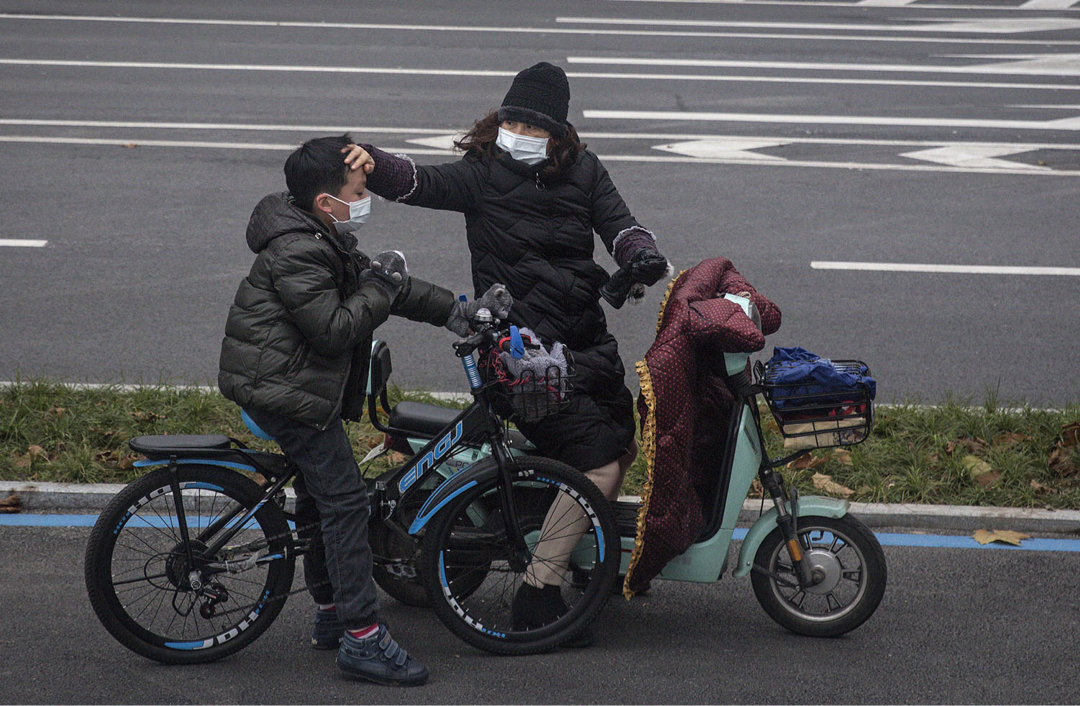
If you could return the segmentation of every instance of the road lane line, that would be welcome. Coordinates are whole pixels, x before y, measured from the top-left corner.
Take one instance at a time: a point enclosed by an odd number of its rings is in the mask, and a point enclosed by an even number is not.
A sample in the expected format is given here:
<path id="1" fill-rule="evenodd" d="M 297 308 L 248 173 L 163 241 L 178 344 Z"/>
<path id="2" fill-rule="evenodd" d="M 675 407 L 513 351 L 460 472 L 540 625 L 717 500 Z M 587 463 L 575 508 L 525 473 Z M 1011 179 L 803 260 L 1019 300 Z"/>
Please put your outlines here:
<path id="1" fill-rule="evenodd" d="M 890 73 L 923 73 L 1017 75 L 1080 76 L 1080 54 L 1047 54 L 1003 57 L 1021 60 L 951 66 L 931 65 L 877 64 L 858 63 L 757 61 L 687 59 L 669 59 L 622 57 L 587 57 L 571 56 L 567 58 L 568 64 L 719 68 L 768 69 L 811 71 L 875 72 Z M 954 58 L 1000 58 L 975 55 L 963 55 Z M 1041 84 L 1017 84 L 1019 88 L 1037 87 Z M 1000 86 L 1004 84 L 989 84 Z"/>
<path id="2" fill-rule="evenodd" d="M 775 83 L 821 85 L 867 85 L 996 89 L 1080 91 L 1078 84 L 1047 84 L 907 79 L 880 79 L 779 76 L 747 76 L 708 74 L 680 74 L 571 71 L 566 76 L 576 79 L 678 81 L 699 81 L 733 83 Z M 0 65 L 27 66 L 50 66 L 84 68 L 195 70 L 351 74 L 480 77 L 511 77 L 517 74 L 512 71 L 485 71 L 417 68 L 337 67 L 301 65 L 194 64 L 190 63 L 63 60 L 0 58 Z M 797 67 L 774 67 L 830 71 L 885 71 L 891 69 L 879 68 L 852 69 L 832 68 L 827 65 L 801 65 Z M 652 60 L 591 59 L 571 56 L 572 62 L 630 64 L 634 61 L 645 63 Z M 1034 71 L 967 71 L 962 68 L 939 73 L 980 73 L 997 74 L 1020 73 L 1030 75 Z M 746 64 L 741 68 L 762 68 L 753 64 L 769 62 L 730 62 L 734 64 Z M 896 67 L 911 72 L 922 71 L 919 67 Z M 934 72 L 940 67 L 924 67 L 926 71 Z"/>
<path id="3" fill-rule="evenodd" d="M 556 17 L 556 23 L 577 24 L 598 24 L 636 26 L 660 26 L 726 28 L 795 29 L 886 32 L 1004 33 L 1010 34 L 1046 31 L 1075 30 L 1080 27 L 1080 20 L 1061 18 L 1026 18 L 1022 19 L 1004 18 L 971 20 L 959 19 L 929 18 L 906 20 L 926 24 L 871 24 L 815 23 L 668 19 L 660 18 L 651 19 L 603 17 Z"/>
<path id="4" fill-rule="evenodd" d="M 739 158 L 677 157 L 646 155 L 623 155 L 603 154 L 604 162 L 753 165 L 873 171 L 937 172 L 1021 176 L 1080 177 L 1080 170 L 1048 170 L 1044 171 L 944 165 L 841 162 L 798 160 L 762 160 L 756 157 Z M 137 148 L 142 147 L 228 149 L 249 150 L 291 151 L 297 148 L 297 143 L 260 143 L 158 140 L 56 137 L 48 136 L 20 136 L 0 135 L 0 143 L 44 144 L 49 145 L 75 144 Z M 456 157 L 457 153 L 444 150 L 433 149 L 391 148 L 395 151 L 404 151 L 411 155 L 424 155 Z"/>
<path id="5" fill-rule="evenodd" d="M 1033 10 L 1063 10 L 1072 8 L 1079 0 L 1029 0 L 1020 5 L 1020 9 Z"/>
<path id="6" fill-rule="evenodd" d="M 1051 119 L 1046 121 L 1026 120 L 1004 120 L 945 118 L 914 118 L 875 116 L 797 115 L 672 111 L 583 110 L 585 119 L 609 119 L 632 120 L 756 123 L 852 125 L 863 125 L 901 127 L 948 127 L 998 129 L 1043 130 L 1062 130 L 1067 131 L 1080 130 L 1080 118 Z"/>
<path id="7" fill-rule="evenodd" d="M 430 135 L 447 136 L 460 134 L 460 129 L 448 128 L 433 128 L 339 125 L 311 125 L 174 122 L 74 120 L 0 118 L 0 125 L 23 126 L 190 130 L 338 133 L 345 132 L 409 135 Z M 1057 143 L 927 140 L 897 140 L 857 138 L 822 138 L 758 135 L 734 135 L 699 133 L 659 133 L 637 132 L 580 131 L 580 137 L 591 139 L 626 139 L 660 141 L 751 139 L 756 140 L 777 140 L 792 143 L 882 146 L 946 146 L 988 148 L 1014 148 L 1018 150 L 1031 151 L 1043 149 L 1080 150 L 1080 143 Z M 1037 108 L 1058 106 L 1017 106 Z"/>
<path id="8" fill-rule="evenodd" d="M 850 1 L 846 2 L 819 1 L 807 0 L 605 0 L 609 2 L 666 3 L 701 4 L 736 4 L 759 5 L 775 5 L 809 7 L 833 7 L 852 8 L 856 4 Z M 922 10 L 963 10 L 996 11 L 1038 10 L 1045 8 L 1007 5 L 941 4 L 909 4 L 903 6 L 909 9 Z M 1053 8 L 1054 9 L 1075 11 L 1077 7 Z M 1058 0 L 1062 2 L 1069 1 L 1073 6 L 1079 0 Z"/>
<path id="9" fill-rule="evenodd" d="M 194 25 L 245 26 L 295 28 L 379 30 L 454 32 L 552 34 L 600 36 L 639 36 L 685 38 L 726 38 L 772 40 L 837 41 L 975 44 L 1001 44 L 1045 46 L 1080 46 L 1080 41 L 1062 40 L 975 39 L 938 36 L 934 37 L 899 36 L 895 37 L 745 32 L 727 32 L 660 30 L 549 27 L 545 28 L 481 26 L 453 26 L 341 23 L 250 21 L 197 19 L 52 15 L 13 13 L 0 13 L 0 20 L 70 21 Z"/>
<path id="10" fill-rule="evenodd" d="M 862 262 L 811 261 L 811 269 L 832 270 L 883 271 L 958 274 L 982 274 L 1036 276 L 1080 276 L 1080 268 L 1060 267 L 987 266 L 945 265 L 929 264 L 884 263 Z"/>
<path id="11" fill-rule="evenodd" d="M 49 241 L 45 240 L 13 239 L 0 239 L 0 246 L 5 247 L 45 247 Z"/>

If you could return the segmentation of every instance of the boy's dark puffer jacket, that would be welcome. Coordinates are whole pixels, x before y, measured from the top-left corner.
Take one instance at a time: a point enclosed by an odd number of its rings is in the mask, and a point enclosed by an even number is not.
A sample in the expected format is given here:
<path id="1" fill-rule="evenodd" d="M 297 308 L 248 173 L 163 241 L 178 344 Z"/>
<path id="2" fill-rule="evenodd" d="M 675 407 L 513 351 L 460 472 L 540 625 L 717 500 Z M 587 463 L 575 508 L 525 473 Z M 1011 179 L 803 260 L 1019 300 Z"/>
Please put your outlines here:
<path id="1" fill-rule="evenodd" d="M 445 325 L 455 298 L 450 291 L 411 277 L 392 309 L 387 296 L 373 284 L 359 281 L 359 273 L 369 266 L 369 258 L 355 249 L 354 236 L 340 236 L 292 202 L 287 193 L 265 196 L 255 209 L 247 227 L 247 244 L 257 255 L 249 274 L 241 284 L 229 313 L 221 351 L 218 385 L 223 395 L 243 407 L 275 413 L 322 430 L 336 418 L 359 419 L 362 413 L 373 330 L 392 314 L 437 325 Z"/>

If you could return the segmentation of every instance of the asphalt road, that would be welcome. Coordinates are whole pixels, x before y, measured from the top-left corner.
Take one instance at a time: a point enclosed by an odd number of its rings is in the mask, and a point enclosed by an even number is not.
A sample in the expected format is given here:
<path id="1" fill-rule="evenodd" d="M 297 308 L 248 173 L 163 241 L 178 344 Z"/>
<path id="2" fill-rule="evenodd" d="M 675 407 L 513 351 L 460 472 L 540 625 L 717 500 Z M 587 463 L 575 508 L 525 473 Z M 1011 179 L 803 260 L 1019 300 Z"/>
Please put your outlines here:
<path id="1" fill-rule="evenodd" d="M 0 8 L 0 241 L 46 241 L 45 246 L 0 245 L 0 380 L 38 374 L 76 382 L 213 382 L 227 305 L 252 259 L 242 237 L 249 211 L 263 194 L 284 188 L 281 167 L 290 147 L 312 136 L 343 131 L 430 164 L 449 159 L 445 140 L 499 103 L 515 71 L 544 58 L 564 66 L 571 76 L 571 120 L 607 165 L 626 202 L 678 268 L 723 255 L 784 310 L 784 325 L 770 345 L 802 345 L 825 356 L 865 358 L 878 378 L 881 401 L 986 397 L 1051 406 L 1077 401 L 1076 351 L 1080 289 L 1076 226 L 1080 212 L 1080 12 L 1066 0 L 972 4 L 932 0 L 866 3 L 560 1 L 431 3 L 415 0 L 354 7 L 331 2 L 214 3 L 5 1 Z M 462 292 L 470 289 L 461 215 L 376 203 L 362 242 L 371 254 L 392 246 L 407 253 L 413 274 Z M 451 334 L 393 321 L 381 333 L 394 347 L 398 383 L 442 392 L 466 389 L 450 350 Z M 661 290 L 655 287 L 642 305 L 609 313 L 630 370 L 651 342 Z M 1027 268 L 1003 273 L 814 269 L 829 262 Z M 597 240 L 598 261 L 615 268 Z"/>
<path id="2" fill-rule="evenodd" d="M 384 596 L 383 616 L 401 642 L 428 665 L 432 675 L 429 685 L 405 691 L 348 681 L 337 674 L 332 655 L 308 647 L 312 607 L 306 595 L 293 596 L 272 628 L 243 652 L 208 666 L 167 668 L 130 653 L 103 630 L 87 602 L 82 576 L 82 556 L 89 529 L 2 527 L 0 531 L 0 703 L 620 703 L 1077 703 L 1080 689 L 1075 677 L 1075 631 L 1080 605 L 1076 576 L 1080 571 L 1080 553 L 896 547 L 886 546 L 890 585 L 877 612 L 865 625 L 841 639 L 823 640 L 796 637 L 775 625 L 757 605 L 748 581 L 728 577 L 710 586 L 657 581 L 648 596 L 628 602 L 613 599 L 601 615 L 593 648 L 522 658 L 501 658 L 482 653 L 457 640 L 427 611 L 403 607 Z"/>

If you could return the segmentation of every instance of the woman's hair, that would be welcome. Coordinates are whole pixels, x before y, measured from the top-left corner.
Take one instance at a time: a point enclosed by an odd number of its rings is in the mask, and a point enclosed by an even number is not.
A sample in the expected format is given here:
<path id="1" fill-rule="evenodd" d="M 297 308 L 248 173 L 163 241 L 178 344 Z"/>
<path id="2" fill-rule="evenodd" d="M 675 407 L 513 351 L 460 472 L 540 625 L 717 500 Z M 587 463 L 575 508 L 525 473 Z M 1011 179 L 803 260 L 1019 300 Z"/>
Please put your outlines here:
<path id="1" fill-rule="evenodd" d="M 552 135 L 549 140 L 549 155 L 551 162 L 540 171 L 541 177 L 547 178 L 561 175 L 573 167 L 579 154 L 587 145 L 581 142 L 575 129 L 570 123 L 566 123 L 566 135 L 559 137 Z M 467 157 L 471 155 L 476 159 L 481 155 L 494 156 L 496 148 L 496 141 L 501 123 L 497 110 L 475 122 L 473 127 L 460 139 L 454 142 L 455 147 L 466 153 Z"/>

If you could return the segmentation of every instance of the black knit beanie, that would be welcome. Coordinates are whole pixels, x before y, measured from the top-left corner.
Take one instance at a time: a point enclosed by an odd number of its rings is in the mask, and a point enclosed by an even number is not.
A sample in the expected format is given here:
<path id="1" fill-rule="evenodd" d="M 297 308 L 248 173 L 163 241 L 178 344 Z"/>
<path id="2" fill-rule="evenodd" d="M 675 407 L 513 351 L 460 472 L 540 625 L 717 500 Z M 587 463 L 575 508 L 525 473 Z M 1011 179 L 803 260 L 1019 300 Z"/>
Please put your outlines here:
<path id="1" fill-rule="evenodd" d="M 566 122 L 570 97 L 569 84 L 564 69 L 546 62 L 540 62 L 517 73 L 497 115 L 501 121 L 506 120 L 524 122 L 549 131 L 554 135 L 560 137 L 566 134 Z"/>

